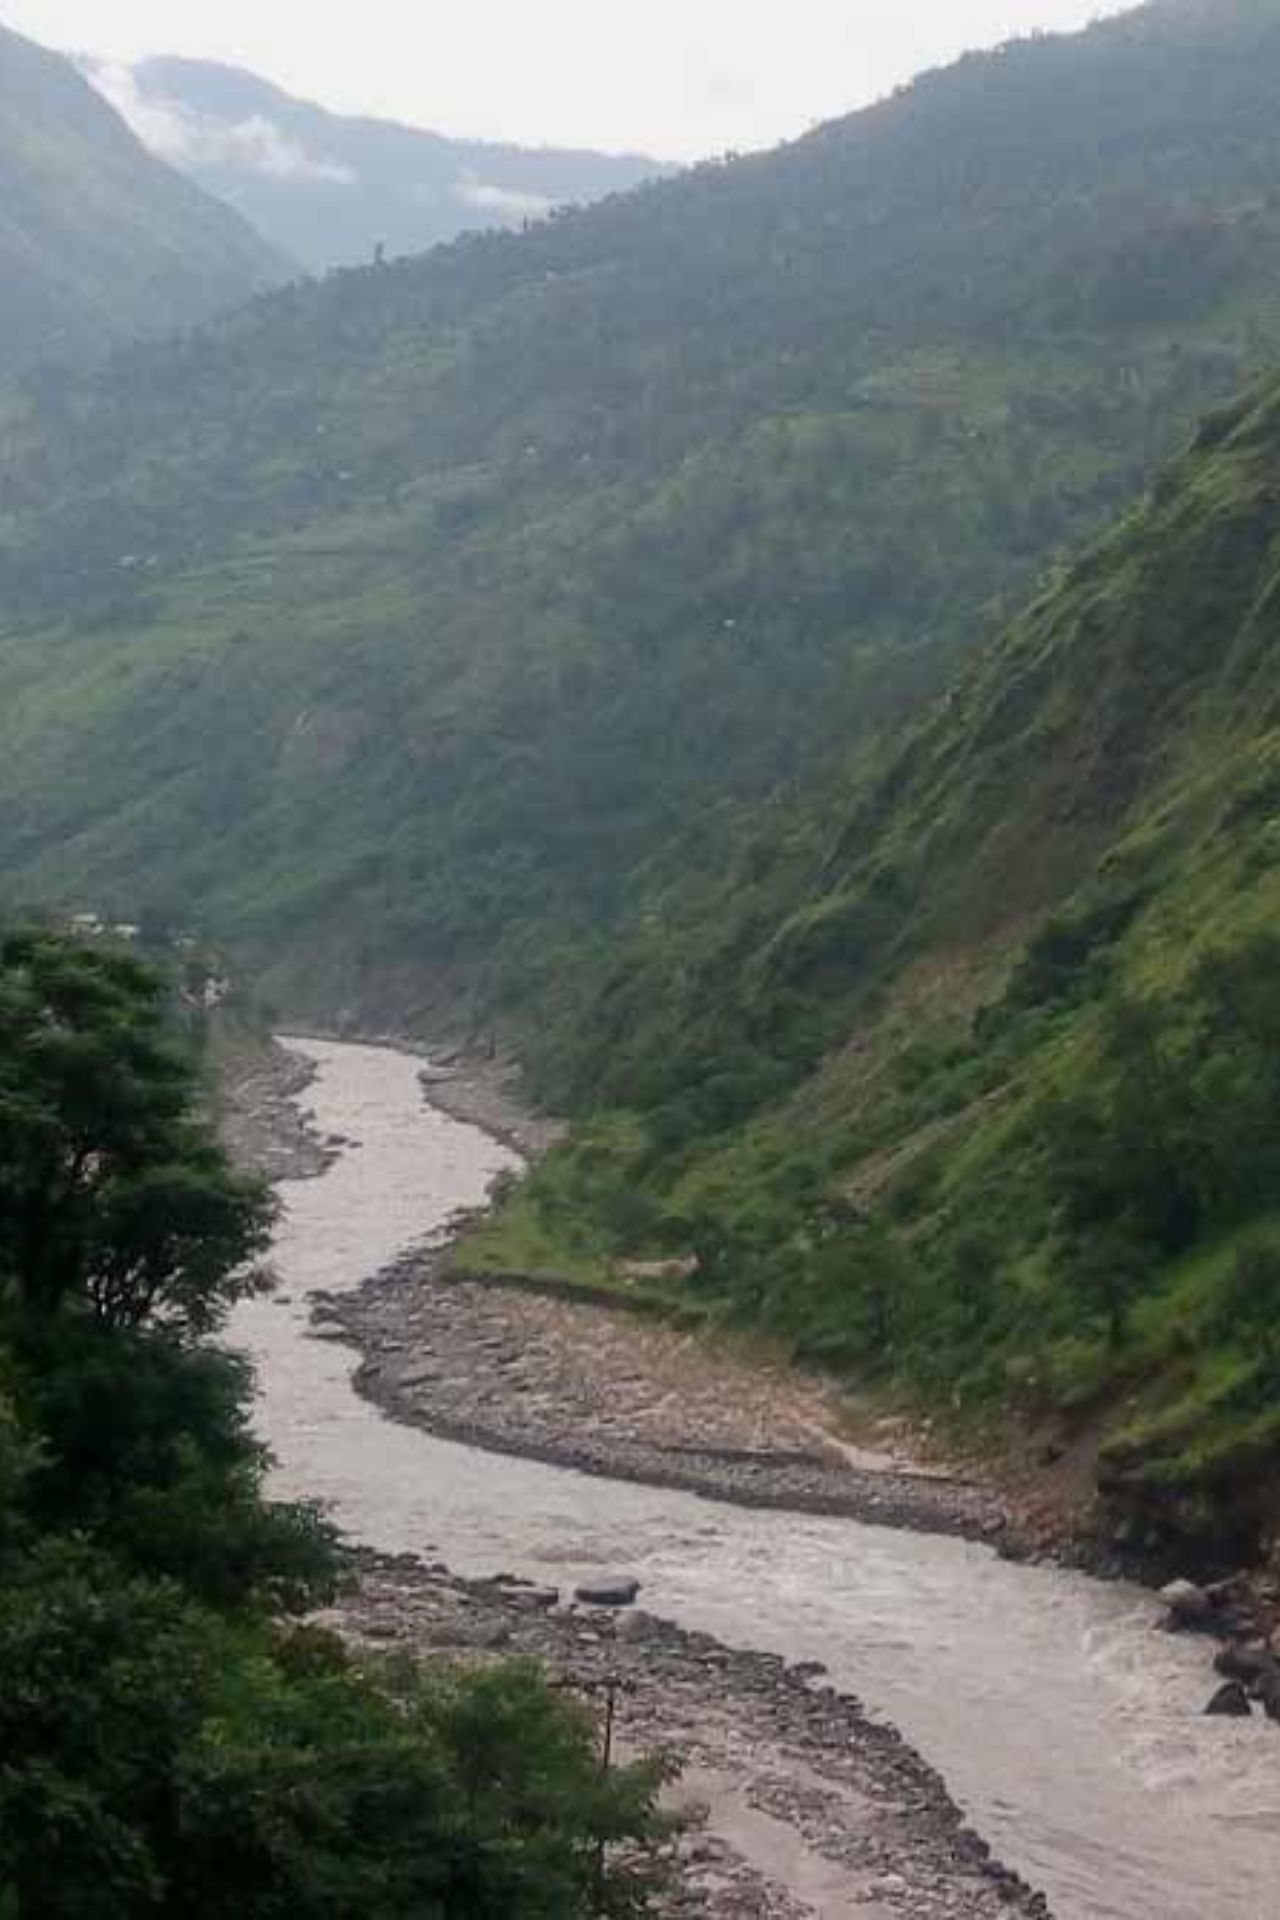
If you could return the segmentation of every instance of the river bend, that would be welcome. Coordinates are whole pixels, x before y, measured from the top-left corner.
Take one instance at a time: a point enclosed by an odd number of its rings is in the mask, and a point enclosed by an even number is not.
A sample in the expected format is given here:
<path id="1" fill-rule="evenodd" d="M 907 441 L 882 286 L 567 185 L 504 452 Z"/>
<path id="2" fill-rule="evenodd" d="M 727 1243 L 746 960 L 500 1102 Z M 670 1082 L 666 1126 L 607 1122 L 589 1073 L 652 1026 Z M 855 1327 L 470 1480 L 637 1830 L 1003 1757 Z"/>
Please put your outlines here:
<path id="1" fill-rule="evenodd" d="M 321 1130 L 354 1141 L 320 1179 L 285 1183 L 276 1252 L 278 1294 L 239 1309 L 232 1335 L 257 1364 L 261 1429 L 275 1456 L 274 1494 L 322 1500 L 348 1536 L 380 1550 L 437 1557 L 468 1577 L 504 1571 L 563 1584 L 602 1568 L 627 1570 L 643 1580 L 645 1607 L 728 1643 L 826 1663 L 833 1681 L 891 1720 L 945 1777 L 955 1797 L 1000 1858 L 1046 1892 L 1058 1920 L 1273 1920 L 1280 1908 L 1280 1738 L 1274 1725 L 1201 1718 L 1212 1681 L 1204 1646 L 1156 1632 L 1151 1597 L 1060 1570 L 1011 1566 L 984 1547 L 848 1522 L 737 1509 L 687 1494 L 616 1483 L 458 1446 L 389 1422 L 352 1390 L 352 1352 L 310 1335 L 308 1293 L 348 1290 L 483 1197 L 490 1179 L 514 1158 L 485 1135 L 424 1105 L 414 1060 L 388 1049 L 307 1040 L 287 1043 L 317 1064 L 308 1098 Z"/>

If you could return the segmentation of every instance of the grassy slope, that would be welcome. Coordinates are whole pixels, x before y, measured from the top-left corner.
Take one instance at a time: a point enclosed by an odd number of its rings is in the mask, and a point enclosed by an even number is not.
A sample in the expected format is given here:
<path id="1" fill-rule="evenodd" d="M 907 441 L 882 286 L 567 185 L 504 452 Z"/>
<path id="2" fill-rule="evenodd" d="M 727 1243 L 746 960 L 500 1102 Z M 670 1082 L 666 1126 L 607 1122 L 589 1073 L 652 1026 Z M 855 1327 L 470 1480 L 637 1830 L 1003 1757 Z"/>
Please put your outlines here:
<path id="1" fill-rule="evenodd" d="M 1280 1394 L 1271 1329 L 1280 1304 L 1274 1268 L 1277 1005 L 1280 951 L 1280 384 L 1207 424 L 1195 449 L 1160 479 L 1153 498 L 1038 599 L 944 700 L 852 787 L 813 797 L 793 825 L 790 860 L 745 865 L 718 900 L 624 968 L 582 1032 L 577 1072 L 631 1117 L 597 1116 L 519 1198 L 514 1231 L 572 1238 L 599 1257 L 694 1244 L 704 1253 L 706 1302 L 787 1335 L 809 1356 L 983 1418 L 1011 1413 L 1100 1438 L 1102 1480 L 1152 1534 L 1239 1545 L 1274 1520 Z M 505 1265 L 502 1223 L 489 1230 L 484 1257 Z"/>
<path id="2" fill-rule="evenodd" d="M 288 277 L 289 267 L 240 218 L 152 159 L 68 61 L 0 28 L 0 372 L 9 373 L 38 363 L 102 353 L 122 340 L 194 323 Z"/>
<path id="3" fill-rule="evenodd" d="M 1280 341 L 1280 216 L 1270 195 L 1280 151 L 1267 76 L 1280 73 L 1280 9 L 1201 27 L 1174 9 L 973 60 L 777 155 L 714 168 L 512 238 L 475 240 L 410 264 L 285 294 L 185 345 L 123 357 L 106 375 L 9 412 L 0 453 L 0 879 L 11 895 L 117 904 L 205 922 L 263 962 L 293 1006 L 422 1013 L 441 977 L 526 1020 L 575 1028 L 579 969 L 595 977 L 602 937 L 678 884 L 707 885 L 764 796 L 794 786 L 932 687 L 990 622 L 990 605 L 1133 493 L 1149 463 Z"/>

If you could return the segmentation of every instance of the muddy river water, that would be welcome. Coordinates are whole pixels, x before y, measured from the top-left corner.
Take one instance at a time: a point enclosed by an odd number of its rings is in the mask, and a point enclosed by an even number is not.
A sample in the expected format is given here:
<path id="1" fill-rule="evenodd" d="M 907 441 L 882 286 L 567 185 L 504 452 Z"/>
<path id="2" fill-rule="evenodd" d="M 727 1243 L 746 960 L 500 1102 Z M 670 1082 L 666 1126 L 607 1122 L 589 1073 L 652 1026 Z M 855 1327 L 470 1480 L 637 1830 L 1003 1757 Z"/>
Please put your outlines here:
<path id="1" fill-rule="evenodd" d="M 647 1608 L 735 1645 L 825 1662 L 833 1680 L 896 1725 L 943 1774 L 960 1805 L 999 1856 L 1047 1894 L 1058 1920 L 1275 1920 L 1280 1914 L 1280 1733 L 1271 1723 L 1206 1720 L 1199 1713 L 1213 1685 L 1204 1646 L 1158 1633 L 1150 1596 L 1054 1569 L 1011 1566 L 980 1546 L 842 1521 L 742 1510 L 681 1493 L 610 1482 L 454 1445 L 389 1422 L 352 1390 L 353 1353 L 309 1333 L 308 1292 L 348 1290 L 482 1195 L 511 1155 L 483 1134 L 424 1106 L 415 1061 L 385 1048 L 293 1041 L 319 1068 L 307 1097 L 321 1129 L 354 1142 L 320 1179 L 288 1183 L 276 1254 L 278 1295 L 240 1309 L 233 1335 L 258 1365 L 261 1428 L 276 1457 L 275 1492 L 320 1499 L 349 1536 L 386 1552 L 419 1552 L 469 1576 L 504 1571 L 562 1584 L 605 1567 L 638 1576 Z"/>

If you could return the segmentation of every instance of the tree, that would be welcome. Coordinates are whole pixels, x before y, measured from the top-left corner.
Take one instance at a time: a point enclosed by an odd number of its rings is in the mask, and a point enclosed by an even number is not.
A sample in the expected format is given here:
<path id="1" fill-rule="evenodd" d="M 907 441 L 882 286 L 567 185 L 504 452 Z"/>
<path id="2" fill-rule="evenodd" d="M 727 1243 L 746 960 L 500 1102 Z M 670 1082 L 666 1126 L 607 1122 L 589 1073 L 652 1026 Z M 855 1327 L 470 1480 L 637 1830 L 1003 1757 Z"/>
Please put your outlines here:
<path id="1" fill-rule="evenodd" d="M 235 1176 L 196 1106 L 197 1082 L 191 1061 L 175 1044 L 160 977 L 126 956 L 84 948 L 45 932 L 11 935 L 0 948 L 0 1286 L 34 1316 L 87 1311 L 114 1328 L 161 1325 L 189 1337 L 214 1330 L 235 1300 L 263 1284 L 253 1263 L 266 1247 L 272 1210 L 262 1183 Z"/>
<path id="2" fill-rule="evenodd" d="M 263 1502 L 262 1484 L 268 1456 L 249 1425 L 251 1374 L 244 1363 L 222 1352 L 181 1345 L 162 1332 L 109 1328 L 94 1318 L 19 1320 L 9 1328 L 13 1402 L 25 1432 L 40 1437 L 34 1456 L 20 1461 L 22 1503 L 30 1526 L 41 1535 L 75 1536 L 150 1577 L 171 1579 L 222 1612 L 271 1608 L 294 1615 L 331 1601 L 336 1584 L 332 1531 L 312 1507 Z M 3 1496 L 4 1455 L 0 1428 L 0 1500 Z"/>
<path id="3" fill-rule="evenodd" d="M 667 1830 L 654 1805 L 662 1768 L 643 1765 L 602 1773 L 585 1717 L 526 1665 L 474 1676 L 361 1673 L 335 1639 L 229 1624 L 168 1581 L 142 1579 L 81 1544 L 48 1540 L 0 1588 L 0 1855 L 24 1920 L 388 1920 L 574 1920 L 645 1913 L 649 1876 L 634 1860 Z M 600 1876 L 600 1847 L 618 1839 L 631 1855 Z"/>
<path id="4" fill-rule="evenodd" d="M 269 1219 L 260 1188 L 234 1179 L 195 1108 L 193 1069 L 171 1043 L 171 1015 L 157 977 L 129 961 L 34 934 L 0 947 L 0 1696 L 0 1920 L 500 1920 L 582 1920 L 647 1912 L 649 1843 L 667 1831 L 655 1807 L 660 1767 L 601 1772 L 589 1724 L 530 1667 L 467 1678 L 357 1664 L 336 1640 L 287 1619 L 332 1597 L 337 1568 L 332 1533 L 314 1512 L 265 1503 L 265 1452 L 251 1434 L 249 1369 L 197 1340 L 246 1285 L 237 1265 L 260 1248 Z M 604 1846 L 624 1840 L 621 1862 L 600 1870 Z"/>

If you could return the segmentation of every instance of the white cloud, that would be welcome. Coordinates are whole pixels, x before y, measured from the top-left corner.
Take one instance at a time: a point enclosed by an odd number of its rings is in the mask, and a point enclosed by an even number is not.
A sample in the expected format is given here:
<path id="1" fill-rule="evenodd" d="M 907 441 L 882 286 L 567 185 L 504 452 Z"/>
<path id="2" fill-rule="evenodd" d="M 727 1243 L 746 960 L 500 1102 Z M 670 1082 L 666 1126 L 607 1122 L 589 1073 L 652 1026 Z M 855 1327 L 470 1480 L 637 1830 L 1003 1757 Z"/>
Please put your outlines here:
<path id="1" fill-rule="evenodd" d="M 493 213 L 506 217 L 543 218 L 551 212 L 555 202 L 539 194 L 506 189 L 473 179 L 462 179 L 455 184 L 456 195 L 466 205 L 480 212 Z"/>
<path id="2" fill-rule="evenodd" d="M 686 158 L 763 145 L 876 98 L 927 66 L 1022 32 L 1074 28 L 1134 0 L 786 0 L 648 0 L 640 7 L 590 0 L 489 0 L 465 7 L 434 0 L 362 0 L 354 8 L 294 0 L 0 0 L 4 24 L 53 46 L 90 48 L 101 57 L 131 62 L 159 53 L 218 60 L 261 74 L 293 93 L 343 112 L 395 118 L 464 138 L 481 136 L 528 145 L 584 145 Z"/>
<path id="3" fill-rule="evenodd" d="M 352 169 L 339 162 L 310 153 L 267 116 L 255 115 L 239 121 L 228 121 L 195 112 L 182 104 L 142 91 L 130 66 L 118 63 L 86 63 L 86 75 L 151 151 L 177 167 L 213 167 L 279 179 L 351 185 L 356 177 Z"/>

